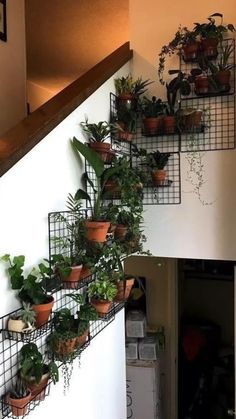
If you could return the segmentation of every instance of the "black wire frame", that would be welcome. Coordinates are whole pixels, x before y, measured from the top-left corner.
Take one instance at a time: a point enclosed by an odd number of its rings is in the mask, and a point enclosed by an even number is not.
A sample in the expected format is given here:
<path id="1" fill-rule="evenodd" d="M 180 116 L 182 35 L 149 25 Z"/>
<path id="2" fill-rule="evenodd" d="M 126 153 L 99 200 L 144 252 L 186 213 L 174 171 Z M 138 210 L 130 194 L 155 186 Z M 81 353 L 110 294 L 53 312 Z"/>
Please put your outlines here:
<path id="1" fill-rule="evenodd" d="M 228 63 L 233 66 L 231 73 L 230 89 L 228 92 L 216 93 L 211 93 L 203 95 L 196 95 L 194 88 L 194 84 L 192 84 L 192 91 L 190 96 L 181 96 L 181 109 L 190 108 L 203 110 L 202 125 L 202 132 L 195 132 L 188 134 L 181 133 L 180 152 L 228 150 L 233 149 L 236 147 L 235 140 L 236 127 L 235 122 L 235 39 L 225 39 L 223 42 L 223 46 L 232 45 L 233 49 Z M 180 70 L 185 73 L 189 74 L 192 69 L 198 66 L 196 63 L 188 62 L 186 63 L 180 55 Z M 218 64 L 220 57 L 220 51 L 217 57 L 213 62 L 213 64 Z"/>

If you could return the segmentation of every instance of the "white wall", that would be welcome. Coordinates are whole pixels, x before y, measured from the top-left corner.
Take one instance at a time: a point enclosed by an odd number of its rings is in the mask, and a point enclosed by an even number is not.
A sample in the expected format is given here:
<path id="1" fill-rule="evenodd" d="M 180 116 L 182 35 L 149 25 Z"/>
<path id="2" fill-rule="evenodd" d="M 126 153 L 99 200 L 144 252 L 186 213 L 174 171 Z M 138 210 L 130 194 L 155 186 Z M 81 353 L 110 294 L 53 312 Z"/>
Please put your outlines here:
<path id="1" fill-rule="evenodd" d="M 0 110 L 0 136 L 26 116 L 26 67 L 25 44 L 25 17 L 24 0 L 7 0 L 7 42 L 0 41 L 0 54 L 1 58 L 0 75 Z"/>
<path id="2" fill-rule="evenodd" d="M 182 200 L 181 205 L 147 206 L 145 215 L 147 242 L 147 247 L 155 256 L 197 258 L 228 259 L 236 260 L 236 225 L 234 221 L 236 204 L 236 190 L 235 186 L 236 168 L 235 163 L 236 151 L 225 151 L 223 152 L 207 152 L 203 158 L 204 162 L 204 178 L 206 182 L 201 191 L 202 199 L 212 205 L 202 205 L 197 196 L 192 193 L 194 187 L 186 181 L 187 177 L 188 165 L 185 154 L 181 154 L 181 164 Z M 142 75 L 144 79 L 149 78 L 155 81 L 151 88 L 155 94 L 162 96 L 164 91 L 157 80 L 158 54 L 162 46 L 169 42 L 174 36 L 179 24 L 192 26 L 193 22 L 205 21 L 207 16 L 217 11 L 224 14 L 225 22 L 236 23 L 236 13 L 233 0 L 219 0 L 199 1 L 197 7 L 191 7 L 188 0 L 180 0 L 176 2 L 169 0 L 160 5 L 156 0 L 130 0 L 130 24 L 131 46 L 134 50 L 133 72 L 136 77 Z M 176 65 L 176 60 L 167 61 L 166 67 Z"/>
<path id="3" fill-rule="evenodd" d="M 109 92 L 114 90 L 113 78 L 111 78 L 48 135 L 43 140 L 0 179 L 1 210 L 0 225 L 1 238 L 0 245 L 0 255 L 8 252 L 12 255 L 25 254 L 27 258 L 27 263 L 29 267 L 48 255 L 47 214 L 52 211 L 64 210 L 66 198 L 69 192 L 74 193 L 80 185 L 80 181 L 83 165 L 80 167 L 72 151 L 69 139 L 75 136 L 79 139 L 83 138 L 79 124 L 87 113 L 90 122 L 109 119 Z M 103 339 L 103 333 L 97 337 L 84 355 L 85 363 L 82 369 L 74 379 L 72 387 L 72 394 L 76 394 L 75 399 L 69 402 L 62 398 L 60 386 L 53 389 L 53 397 L 44 402 L 47 407 L 47 416 L 52 415 L 58 419 L 73 416 L 76 410 L 78 416 L 88 419 L 125 419 L 125 384 L 124 335 L 122 314 L 116 322 L 107 328 Z M 18 307 L 19 303 L 13 296 L 13 291 L 10 289 L 4 266 L 0 263 L 0 316 Z M 34 413 L 34 418 L 42 418 L 44 409 L 42 404 Z M 130 71 L 127 63 L 115 76 L 126 74 Z M 104 381 L 102 385 L 98 384 L 97 378 L 104 375 Z"/>

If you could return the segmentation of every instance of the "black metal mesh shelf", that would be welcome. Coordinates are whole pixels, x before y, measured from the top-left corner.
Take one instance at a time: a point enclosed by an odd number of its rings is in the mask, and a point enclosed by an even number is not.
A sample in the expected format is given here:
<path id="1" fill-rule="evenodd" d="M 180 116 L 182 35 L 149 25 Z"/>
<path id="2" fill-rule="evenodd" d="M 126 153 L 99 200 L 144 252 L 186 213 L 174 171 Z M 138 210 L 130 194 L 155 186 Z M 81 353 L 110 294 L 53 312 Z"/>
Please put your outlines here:
<path id="1" fill-rule="evenodd" d="M 181 108 L 184 109 L 188 108 L 193 109 L 198 109 L 203 111 L 203 132 L 199 132 L 181 133 L 181 139 L 180 152 L 224 150 L 235 149 L 235 143 L 235 72 L 232 68 L 231 73 L 230 90 L 228 91 L 215 93 L 209 93 L 202 95 L 196 95 L 194 91 L 194 86 L 192 83 L 192 92 L 190 96 L 184 97 L 181 98 Z M 186 63 L 180 57 L 180 70 L 188 75 L 193 68 L 197 68 L 198 65 L 190 62 Z M 233 49 L 229 59 L 229 65 L 235 65 L 235 41 L 232 39 L 227 39 L 223 41 L 223 46 L 232 45 Z M 219 53 L 217 58 L 211 62 L 217 64 L 221 58 L 221 54 Z"/>
<path id="2" fill-rule="evenodd" d="M 232 96 L 222 96 L 214 97 L 189 99 L 182 102 L 182 109 L 189 108 L 195 108 L 203 110 L 203 116 L 204 132 L 200 133 L 195 132 L 187 134 L 182 133 L 181 138 L 181 152 L 190 151 L 203 151 L 220 150 L 235 149 L 235 98 Z"/>

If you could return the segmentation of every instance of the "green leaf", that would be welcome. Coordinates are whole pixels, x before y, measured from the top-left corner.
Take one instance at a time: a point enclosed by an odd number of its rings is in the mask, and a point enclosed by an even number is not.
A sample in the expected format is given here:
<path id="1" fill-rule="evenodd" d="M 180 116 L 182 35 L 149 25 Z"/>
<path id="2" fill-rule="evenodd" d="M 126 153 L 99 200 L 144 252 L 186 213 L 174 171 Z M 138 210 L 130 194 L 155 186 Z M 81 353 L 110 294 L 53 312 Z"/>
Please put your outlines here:
<path id="1" fill-rule="evenodd" d="M 19 267 L 23 267 L 24 265 L 25 260 L 25 256 L 21 255 L 17 256 L 16 255 L 13 259 L 13 264 L 17 265 Z"/>
<path id="2" fill-rule="evenodd" d="M 74 137 L 72 141 L 72 146 L 76 153 L 77 152 L 78 152 L 83 155 L 83 156 L 88 162 L 91 165 L 95 172 L 97 178 L 100 178 L 104 170 L 104 165 L 99 155 L 93 150 L 86 145 L 81 142 Z"/>
<path id="3" fill-rule="evenodd" d="M 10 255 L 8 254 L 6 254 L 2 256 L 1 259 L 2 261 L 6 262 L 10 262 Z"/>
<path id="4" fill-rule="evenodd" d="M 81 199 L 88 200 L 91 204 L 91 198 L 88 193 L 81 189 L 78 189 L 75 195 L 76 199 Z"/>

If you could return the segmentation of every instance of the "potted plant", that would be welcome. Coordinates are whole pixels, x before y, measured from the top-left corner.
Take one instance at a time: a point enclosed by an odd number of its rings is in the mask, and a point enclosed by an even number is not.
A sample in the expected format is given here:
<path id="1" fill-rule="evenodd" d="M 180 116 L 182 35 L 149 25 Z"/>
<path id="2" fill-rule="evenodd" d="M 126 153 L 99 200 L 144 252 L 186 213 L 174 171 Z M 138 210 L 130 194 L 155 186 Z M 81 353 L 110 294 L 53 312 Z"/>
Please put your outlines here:
<path id="1" fill-rule="evenodd" d="M 20 350 L 20 362 L 19 373 L 22 379 L 26 384 L 31 391 L 31 400 L 42 400 L 44 397 L 45 391 L 49 378 L 51 378 L 54 384 L 59 381 L 59 377 L 57 365 L 53 362 L 46 364 L 43 360 L 42 354 L 40 353 L 36 344 L 34 343 L 28 343 L 23 346 Z"/>
<path id="2" fill-rule="evenodd" d="M 184 73 L 178 70 L 169 70 L 169 75 L 177 74 L 177 76 L 172 79 L 169 83 L 166 83 L 167 95 L 168 106 L 165 107 L 166 111 L 166 115 L 163 120 L 164 128 L 164 132 L 167 134 L 171 134 L 175 133 L 176 129 L 176 123 L 175 119 L 176 109 L 176 105 L 177 95 L 188 96 L 191 92 L 191 87 L 188 76 Z"/>
<path id="3" fill-rule="evenodd" d="M 186 27 L 182 27 L 180 26 L 175 34 L 174 38 L 166 45 L 162 46 L 161 50 L 159 54 L 158 74 L 159 80 L 163 86 L 165 83 L 163 77 L 163 73 L 165 68 L 165 64 L 166 56 L 171 56 L 176 53 L 179 55 L 183 55 L 185 61 L 195 61 L 198 55 L 199 47 L 199 43 L 196 38 L 197 35 L 195 31 L 191 31 Z"/>
<path id="4" fill-rule="evenodd" d="M 92 306 L 94 306 L 100 316 L 103 316 L 107 314 L 111 306 L 113 300 L 117 292 L 117 289 L 113 282 L 112 282 L 109 274 L 105 272 L 99 271 L 97 275 L 96 281 L 91 283 L 88 288 L 88 293 Z"/>
<path id="5" fill-rule="evenodd" d="M 135 81 L 131 74 L 115 79 L 115 85 L 117 100 L 118 108 L 122 103 L 127 108 L 136 110 L 137 106 L 137 102 L 139 97 L 146 92 L 147 86 L 153 82 L 148 79 L 143 81 L 142 77 L 138 77 Z"/>
<path id="6" fill-rule="evenodd" d="M 98 319 L 98 315 L 96 310 L 91 304 L 86 302 L 86 300 L 85 295 L 81 294 L 68 294 L 68 298 L 69 297 L 79 305 L 79 309 L 77 312 L 78 319 L 77 320 L 78 324 L 77 329 L 77 342 L 80 347 L 84 345 L 86 342 L 88 337 L 89 331 L 89 323 L 90 321 L 94 321 Z"/>
<path id="7" fill-rule="evenodd" d="M 190 108 L 180 108 L 176 113 L 176 119 L 178 128 L 180 132 L 197 132 L 201 131 L 202 127 L 202 120 L 203 110 L 199 108 L 192 108 L 188 107 Z"/>
<path id="8" fill-rule="evenodd" d="M 132 225 L 135 216 L 134 213 L 125 207 L 121 207 L 119 211 L 117 219 L 117 223 L 115 231 L 114 236 L 116 240 L 125 240 L 126 236 L 128 232 L 129 226 Z"/>
<path id="9" fill-rule="evenodd" d="M 171 153 L 163 153 L 158 150 L 157 151 L 151 152 L 150 153 L 146 152 L 145 158 L 143 163 L 151 174 L 152 181 L 155 186 L 159 186 L 163 185 L 166 179 L 166 170 L 164 170 L 166 166 L 171 155 Z"/>
<path id="10" fill-rule="evenodd" d="M 56 273 L 58 273 L 63 282 L 63 287 L 72 289 L 77 288 L 78 282 L 81 278 L 81 274 L 83 266 L 84 260 L 83 254 L 72 254 L 71 256 L 67 256 L 62 254 L 52 255 L 52 263 L 54 267 Z"/>
<path id="11" fill-rule="evenodd" d="M 22 333 L 27 333 L 33 330 L 36 318 L 36 314 L 34 310 L 32 308 L 30 304 L 26 303 L 23 302 L 23 308 L 18 311 L 14 314 L 10 315 L 7 326 L 8 330 L 13 332 Z M 15 336 L 14 333 L 13 336 Z"/>
<path id="12" fill-rule="evenodd" d="M 117 129 L 114 124 L 110 124 L 106 121 L 100 121 L 97 123 L 89 123 L 87 118 L 85 122 L 81 122 L 82 130 L 87 134 L 89 142 L 89 146 L 96 151 L 99 155 L 103 162 L 109 163 L 114 156 L 114 153 L 111 152 L 111 143 L 104 141 L 109 138 L 111 134 L 117 131 Z"/>
<path id="13" fill-rule="evenodd" d="M 23 381 L 20 376 L 17 376 L 15 384 L 12 386 L 9 392 L 6 397 L 6 400 L 11 409 L 13 417 L 14 416 L 22 416 L 27 414 L 28 410 L 28 404 L 30 401 L 32 396 L 31 392 L 28 387 L 27 387 Z"/>
<path id="14" fill-rule="evenodd" d="M 219 60 L 216 64 L 209 62 L 208 64 L 212 74 L 212 76 L 217 84 L 217 87 L 219 91 L 224 93 L 230 91 L 230 87 L 231 71 L 234 67 L 235 69 L 235 64 L 231 62 L 232 63 L 229 62 L 232 55 L 234 51 L 234 45 L 231 43 L 225 45 L 224 46 L 222 42 L 220 42 L 219 53 L 220 51 Z"/>
<path id="15" fill-rule="evenodd" d="M 0 258 L 9 265 L 7 271 L 10 278 L 12 289 L 19 291 L 18 296 L 20 301 L 31 304 L 33 309 L 36 313 L 36 327 L 39 327 L 47 322 L 53 306 L 54 300 L 52 296 L 47 294 L 46 286 L 49 276 L 52 272 L 51 268 L 43 263 L 40 263 L 35 267 L 31 271 L 26 277 L 23 270 L 25 262 L 25 256 L 21 255 L 11 258 L 8 253 Z"/>
<path id="16" fill-rule="evenodd" d="M 120 141 L 130 142 L 133 138 L 135 133 L 136 133 L 137 121 L 137 113 L 132 109 L 127 108 L 122 102 L 118 104 L 117 108 L 116 123 L 118 128 L 117 131 L 117 139 Z"/>
<path id="17" fill-rule="evenodd" d="M 91 218 L 85 221 L 86 235 L 88 240 L 93 242 L 102 243 L 106 240 L 107 233 L 111 223 L 105 217 L 104 202 L 102 197 L 104 192 L 104 186 L 106 182 L 117 170 L 117 168 L 111 167 L 105 170 L 104 164 L 94 150 L 88 148 L 74 137 L 72 141 L 72 146 L 75 152 L 83 155 L 94 171 L 96 184 L 92 181 L 87 172 L 85 172 L 83 177 L 86 182 L 88 182 L 91 187 L 93 192 L 93 196 L 89 194 L 81 188 L 75 193 L 76 199 L 84 199 L 89 201 L 91 208 Z"/>
<path id="18" fill-rule="evenodd" d="M 155 135 L 159 132 L 162 131 L 162 127 L 163 117 L 165 109 L 165 105 L 162 101 L 161 99 L 157 99 L 155 95 L 150 99 L 147 97 L 145 95 L 141 103 L 141 110 L 143 118 L 143 122 L 144 130 L 145 135 Z"/>
<path id="19" fill-rule="evenodd" d="M 76 321 L 69 308 L 64 308 L 55 312 L 53 320 L 54 330 L 49 336 L 47 341 L 50 349 L 54 356 L 59 360 L 64 362 L 72 360 L 74 357 L 77 346 L 77 338 Z"/>
<path id="20" fill-rule="evenodd" d="M 218 50 L 217 48 L 219 41 L 223 41 L 223 37 L 228 31 L 232 32 L 236 32 L 234 26 L 230 24 L 225 25 L 223 21 L 223 14 L 219 13 L 214 13 L 207 18 L 208 22 L 202 24 L 200 23 L 195 23 L 194 31 L 196 34 L 196 36 L 200 36 L 201 40 L 201 49 L 204 56 L 208 59 L 215 59 L 218 54 Z M 219 25 L 216 24 L 216 19 L 214 19 L 219 17 L 220 21 Z"/>

